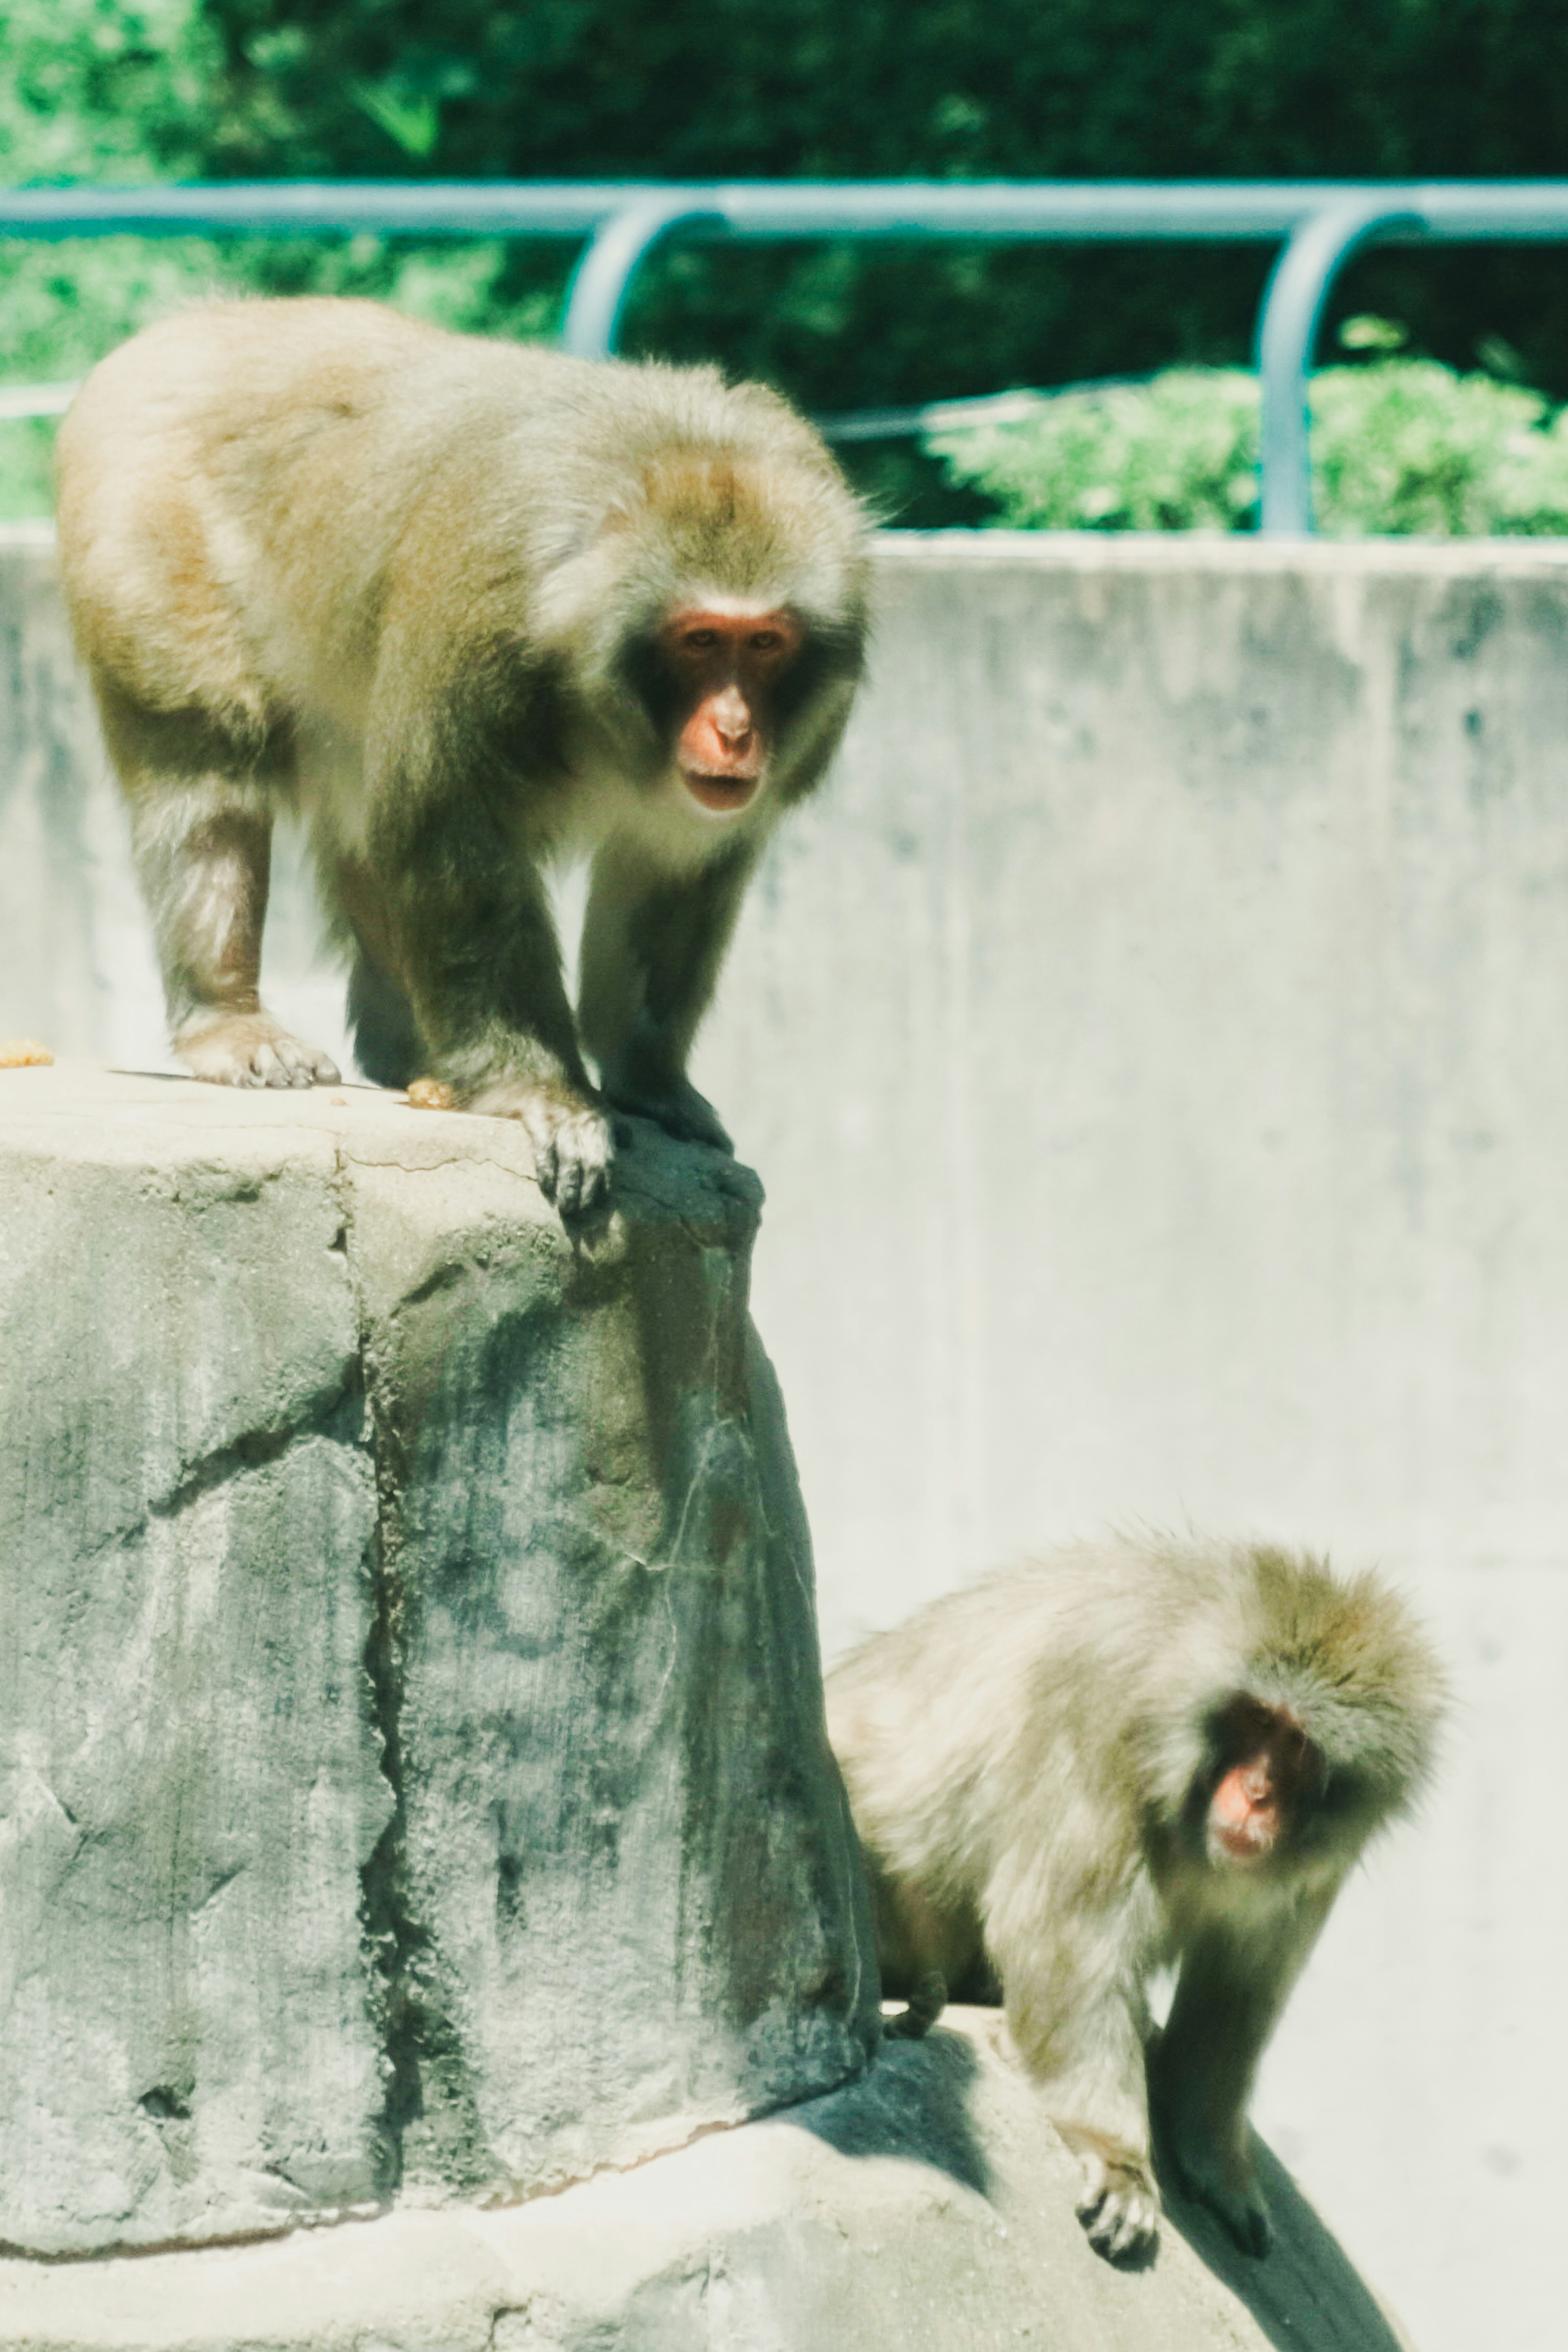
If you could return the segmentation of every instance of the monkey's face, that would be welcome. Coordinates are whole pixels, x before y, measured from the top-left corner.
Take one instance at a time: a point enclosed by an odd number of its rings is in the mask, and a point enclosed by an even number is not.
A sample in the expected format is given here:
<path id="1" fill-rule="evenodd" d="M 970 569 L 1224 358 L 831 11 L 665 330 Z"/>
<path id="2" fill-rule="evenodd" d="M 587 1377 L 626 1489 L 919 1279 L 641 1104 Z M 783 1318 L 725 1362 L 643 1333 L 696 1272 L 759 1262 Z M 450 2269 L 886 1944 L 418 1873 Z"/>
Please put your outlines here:
<path id="1" fill-rule="evenodd" d="M 1286 1707 L 1265 1706 L 1245 1696 L 1236 1700 L 1221 1722 L 1221 1765 L 1206 1806 L 1205 1842 L 1209 1862 L 1225 1869 L 1253 1870 L 1291 1849 L 1302 1813 L 1321 1776 L 1321 1758 L 1298 1721 Z"/>
<path id="2" fill-rule="evenodd" d="M 665 677 L 667 716 L 677 776 L 693 803 L 710 817 L 730 818 L 748 810 L 763 791 L 773 747 L 781 697 L 801 655 L 804 634 L 799 622 L 789 613 L 723 601 L 670 612 L 659 635 L 658 650 Z"/>

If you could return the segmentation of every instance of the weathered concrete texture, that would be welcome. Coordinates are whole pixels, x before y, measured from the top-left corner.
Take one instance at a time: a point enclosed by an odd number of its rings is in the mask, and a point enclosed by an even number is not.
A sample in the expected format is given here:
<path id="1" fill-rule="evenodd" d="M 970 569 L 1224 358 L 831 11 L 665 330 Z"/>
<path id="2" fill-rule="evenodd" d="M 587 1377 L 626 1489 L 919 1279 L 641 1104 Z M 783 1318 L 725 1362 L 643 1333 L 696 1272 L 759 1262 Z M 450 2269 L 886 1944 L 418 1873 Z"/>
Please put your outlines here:
<path id="1" fill-rule="evenodd" d="M 0 2261 L 0 2344 L 37 2352 L 1397 2352 L 1401 2340 L 1279 2167 L 1267 2165 L 1279 2243 L 1264 2263 L 1244 2258 L 1184 2210 L 1146 2272 L 1118 2273 L 1091 2252 L 1072 2213 L 1076 2170 L 1016 2071 L 995 2054 L 993 2021 L 955 2011 L 963 2031 L 940 2031 L 926 2044 L 889 2044 L 859 2084 L 782 2116 L 510 2210 L 400 2214 L 251 2247 L 51 2267 Z"/>
<path id="2" fill-rule="evenodd" d="M 838 2083 L 863 2063 L 875 2011 L 858 1879 L 822 1730 L 809 1552 L 777 1395 L 745 1316 L 755 1184 L 732 1164 L 637 1129 L 612 1222 L 574 1244 L 540 1197 L 522 1134 L 508 1123 L 414 1111 L 367 1089 L 268 1096 L 60 1068 L 0 1074 L 0 2242 L 50 2253 L 246 2231 L 342 2206 L 537 2189 Z"/>

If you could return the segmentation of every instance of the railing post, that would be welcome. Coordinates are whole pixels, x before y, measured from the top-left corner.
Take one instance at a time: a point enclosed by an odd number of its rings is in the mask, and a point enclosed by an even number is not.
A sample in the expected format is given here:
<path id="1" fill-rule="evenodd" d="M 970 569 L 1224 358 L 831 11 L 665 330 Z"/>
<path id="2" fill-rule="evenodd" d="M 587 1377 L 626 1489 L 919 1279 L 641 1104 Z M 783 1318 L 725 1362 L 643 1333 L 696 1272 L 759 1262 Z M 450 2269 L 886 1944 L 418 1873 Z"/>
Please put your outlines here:
<path id="1" fill-rule="evenodd" d="M 611 215 L 597 230 L 580 259 L 571 283 L 561 340 L 563 350 L 581 357 L 601 359 L 613 355 L 631 278 L 650 249 L 675 226 L 696 221 L 722 221 L 723 215 L 712 201 L 688 190 L 641 200 Z"/>
<path id="2" fill-rule="evenodd" d="M 1329 205 L 1298 226 L 1288 240 L 1271 273 L 1259 315 L 1258 354 L 1261 396 L 1261 535 L 1300 536 L 1312 530 L 1308 383 L 1315 339 L 1329 292 L 1341 268 L 1362 245 L 1392 226 L 1425 226 L 1424 216 L 1406 201 L 1394 205 L 1370 194 Z"/>

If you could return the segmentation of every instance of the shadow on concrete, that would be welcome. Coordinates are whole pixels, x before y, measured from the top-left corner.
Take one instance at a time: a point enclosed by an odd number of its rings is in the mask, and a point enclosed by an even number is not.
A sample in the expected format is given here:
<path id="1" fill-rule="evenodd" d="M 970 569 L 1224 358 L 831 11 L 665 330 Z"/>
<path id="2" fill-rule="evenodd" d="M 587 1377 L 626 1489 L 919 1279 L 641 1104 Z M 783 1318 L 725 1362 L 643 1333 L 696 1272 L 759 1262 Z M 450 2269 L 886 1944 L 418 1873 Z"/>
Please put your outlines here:
<path id="1" fill-rule="evenodd" d="M 845 2156 L 900 2158 L 934 2166 L 963 2185 L 988 2197 L 991 2185 L 990 2168 L 970 2115 L 970 2092 L 980 2067 L 973 2043 L 958 2033 L 938 2030 L 921 2042 L 884 2041 L 868 2072 L 844 2089 L 788 2110 L 788 2118 Z"/>
<path id="2" fill-rule="evenodd" d="M 1272 2152 L 1255 2139 L 1258 2172 L 1274 2229 L 1273 2248 L 1261 2259 L 1242 2252 L 1215 2214 L 1185 2197 L 1173 2183 L 1170 2168 L 1156 2162 L 1166 2218 L 1214 2275 L 1243 2304 L 1269 2342 L 1284 2352 L 1407 2352 L 1407 2348 L 1329 2231 Z"/>
<path id="3" fill-rule="evenodd" d="M 1261 2259 L 1243 2252 L 1214 2213 L 1184 2195 L 1155 2151 L 1166 2222 L 1162 2236 L 1176 2232 L 1215 2279 L 1244 2306 L 1265 2338 L 1280 2352 L 1409 2352 L 1409 2347 L 1359 2276 L 1342 2250 L 1272 2152 L 1257 2141 L 1257 2161 L 1274 2230 L 1272 2250 Z M 990 2200 L 1001 2188 L 986 2144 L 995 2139 L 994 2119 L 984 2120 L 981 2076 L 989 2064 L 966 2031 L 939 2028 L 920 2042 L 885 2039 L 868 2073 L 841 2090 L 787 2110 L 788 2119 L 847 2157 L 894 2157 L 934 2167 Z M 1138 2269 L 1159 2263 L 1162 2247 Z"/>

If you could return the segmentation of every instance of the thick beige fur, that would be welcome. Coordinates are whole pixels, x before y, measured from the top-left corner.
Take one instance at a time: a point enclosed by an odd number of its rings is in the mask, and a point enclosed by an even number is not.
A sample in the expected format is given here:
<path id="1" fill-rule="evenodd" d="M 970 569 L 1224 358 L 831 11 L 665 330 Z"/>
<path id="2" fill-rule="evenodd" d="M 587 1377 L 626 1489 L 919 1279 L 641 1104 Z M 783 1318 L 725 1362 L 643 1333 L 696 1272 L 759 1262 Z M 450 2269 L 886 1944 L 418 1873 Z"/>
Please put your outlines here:
<path id="1" fill-rule="evenodd" d="M 355 957 L 350 1007 L 371 1074 L 401 1085 L 424 1070 L 468 1107 L 522 1118 L 563 1206 L 601 1190 L 613 1145 L 579 1049 L 595 1053 L 608 1096 L 714 1141 L 723 1131 L 684 1079 L 684 1063 L 756 855 L 781 809 L 816 783 L 841 732 L 862 658 L 868 566 L 862 517 L 816 434 L 763 388 L 726 386 L 714 371 L 580 362 L 548 351 L 444 334 L 368 303 L 310 299 L 214 304 L 151 328 L 94 370 L 60 429 L 58 457 L 60 544 L 67 593 L 131 812 L 140 871 L 159 938 L 175 1046 L 199 1076 L 241 1084 L 310 1083 L 331 1066 L 269 1019 L 258 992 L 270 825 L 280 807 L 304 814 L 332 921 Z M 788 607 L 805 628 L 808 660 L 756 799 L 732 818 L 695 805 L 636 670 L 671 607 L 705 602 L 741 611 Z M 580 1034 L 565 993 L 541 871 L 578 853 L 595 857 L 584 953 Z"/>

